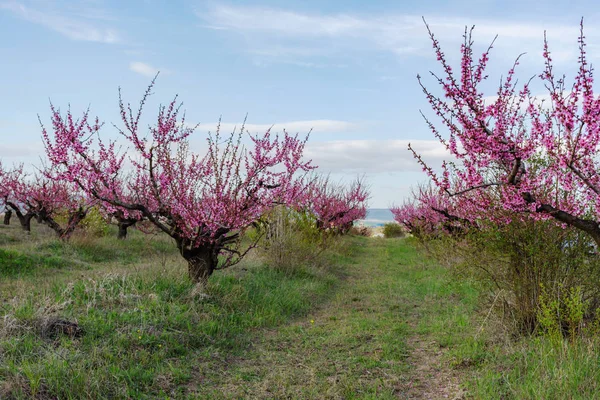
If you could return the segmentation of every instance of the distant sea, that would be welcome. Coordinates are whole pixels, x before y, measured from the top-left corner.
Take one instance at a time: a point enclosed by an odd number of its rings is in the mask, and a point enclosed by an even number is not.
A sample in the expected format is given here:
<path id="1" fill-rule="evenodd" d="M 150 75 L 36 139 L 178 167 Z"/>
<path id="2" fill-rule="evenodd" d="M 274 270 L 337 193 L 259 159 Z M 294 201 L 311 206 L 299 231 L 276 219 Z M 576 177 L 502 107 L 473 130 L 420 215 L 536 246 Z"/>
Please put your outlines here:
<path id="1" fill-rule="evenodd" d="M 356 221 L 355 225 L 360 225 L 361 223 L 365 226 L 371 227 L 382 226 L 386 223 L 394 221 L 394 217 L 392 213 L 389 209 L 377 209 L 368 209 L 367 214 L 365 219 Z"/>

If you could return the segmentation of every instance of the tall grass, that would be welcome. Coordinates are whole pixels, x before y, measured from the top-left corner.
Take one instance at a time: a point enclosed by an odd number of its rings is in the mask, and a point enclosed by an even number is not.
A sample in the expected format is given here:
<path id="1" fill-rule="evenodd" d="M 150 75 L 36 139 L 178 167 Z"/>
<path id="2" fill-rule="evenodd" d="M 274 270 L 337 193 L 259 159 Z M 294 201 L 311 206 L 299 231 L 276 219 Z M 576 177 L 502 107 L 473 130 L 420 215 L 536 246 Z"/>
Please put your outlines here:
<path id="1" fill-rule="evenodd" d="M 487 363 L 474 374 L 469 386 L 469 390 L 474 398 L 485 399 L 600 399 L 600 341 L 596 338 L 579 339 L 574 343 L 566 341 L 558 343 L 543 336 L 506 344 L 503 349 L 497 348 L 489 352 Z"/>

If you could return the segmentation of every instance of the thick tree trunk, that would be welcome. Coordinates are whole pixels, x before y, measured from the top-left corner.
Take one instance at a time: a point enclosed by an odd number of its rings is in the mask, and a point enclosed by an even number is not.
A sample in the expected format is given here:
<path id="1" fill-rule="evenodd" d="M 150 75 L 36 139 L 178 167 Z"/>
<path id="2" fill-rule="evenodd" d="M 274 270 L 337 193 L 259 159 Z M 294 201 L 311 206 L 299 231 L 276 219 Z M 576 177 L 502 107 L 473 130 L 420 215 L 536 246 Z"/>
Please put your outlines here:
<path id="1" fill-rule="evenodd" d="M 130 220 L 119 220 L 118 223 L 118 239 L 124 240 L 127 236 L 127 229 L 131 226 L 136 225 L 134 224 L 138 221 L 134 220 L 132 221 Z"/>
<path id="2" fill-rule="evenodd" d="M 35 215 L 33 214 L 27 214 L 20 218 L 19 219 L 20 223 L 23 230 L 27 232 L 30 232 L 31 230 L 31 221 Z"/>
<path id="3" fill-rule="evenodd" d="M 3 221 L 4 225 L 10 225 L 10 220 L 12 216 L 12 212 L 10 209 L 6 209 L 4 215 L 4 219 Z"/>
<path id="4" fill-rule="evenodd" d="M 188 271 L 190 279 L 194 282 L 205 285 L 217 266 L 218 261 L 215 250 L 211 247 L 203 247 L 199 248 L 195 248 L 188 250 L 184 250 L 182 254 L 188 263 Z"/>
<path id="5" fill-rule="evenodd" d="M 31 231 L 31 220 L 36 214 L 30 211 L 23 215 L 19 208 L 15 204 L 11 202 L 7 202 L 6 204 L 13 209 L 19 220 L 21 226 L 24 231 L 29 232 Z"/>
<path id="6" fill-rule="evenodd" d="M 86 217 L 87 213 L 84 209 L 80 207 L 79 209 L 72 214 L 70 216 L 67 227 L 63 231 L 63 232 L 60 236 L 61 239 L 68 240 L 75 229 L 84 218 Z"/>
<path id="7" fill-rule="evenodd" d="M 118 226 L 118 233 L 117 238 L 121 240 L 122 240 L 126 239 L 127 235 L 127 231 L 128 225 L 123 223 L 119 223 Z"/>

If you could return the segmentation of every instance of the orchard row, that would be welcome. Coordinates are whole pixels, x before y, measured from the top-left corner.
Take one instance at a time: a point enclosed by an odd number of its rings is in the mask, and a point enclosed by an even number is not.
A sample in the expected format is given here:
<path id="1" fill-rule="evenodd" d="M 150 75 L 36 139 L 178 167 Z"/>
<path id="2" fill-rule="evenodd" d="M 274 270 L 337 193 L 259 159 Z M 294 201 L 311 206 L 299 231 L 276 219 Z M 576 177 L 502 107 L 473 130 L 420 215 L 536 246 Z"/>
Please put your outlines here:
<path id="1" fill-rule="evenodd" d="M 146 130 L 140 128 L 142 113 L 153 86 L 154 80 L 144 95 L 136 112 L 119 97 L 122 127 L 117 128 L 121 141 L 106 141 L 102 136 L 103 125 L 98 118 L 92 119 L 87 111 L 77 118 L 69 111 L 64 114 L 51 105 L 51 124 L 41 127 L 47 159 L 33 174 L 25 173 L 22 165 L 9 169 L 0 168 L 0 200 L 6 209 L 5 220 L 15 213 L 23 229 L 30 230 L 32 217 L 54 229 L 60 239 L 68 240 L 92 206 L 119 225 L 119 238 L 126 238 L 128 227 L 136 225 L 143 230 L 150 228 L 163 232 L 173 238 L 181 254 L 188 261 L 190 278 L 204 283 L 215 270 L 225 268 L 238 262 L 257 241 L 242 240 L 245 230 L 264 221 L 265 216 L 276 207 L 286 207 L 297 213 L 310 215 L 318 229 L 341 233 L 346 232 L 355 220 L 364 218 L 369 194 L 364 182 L 359 178 L 349 185 L 334 184 L 328 178 L 315 175 L 316 166 L 302 157 L 307 138 L 288 134 L 274 135 L 270 132 L 254 136 L 242 129 L 237 133 L 222 135 L 218 126 L 216 132 L 207 136 L 207 151 L 202 154 L 191 151 L 189 139 L 195 128 L 187 125 L 176 100 L 160 108 L 155 123 Z"/>

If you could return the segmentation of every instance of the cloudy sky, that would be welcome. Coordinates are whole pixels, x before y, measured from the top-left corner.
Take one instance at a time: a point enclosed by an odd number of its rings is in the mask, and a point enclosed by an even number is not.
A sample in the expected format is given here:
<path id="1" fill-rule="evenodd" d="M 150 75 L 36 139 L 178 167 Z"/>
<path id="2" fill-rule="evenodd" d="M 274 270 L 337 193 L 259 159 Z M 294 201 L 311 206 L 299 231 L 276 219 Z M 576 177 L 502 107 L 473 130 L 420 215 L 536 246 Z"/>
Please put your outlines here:
<path id="1" fill-rule="evenodd" d="M 6 165 L 15 162 L 37 163 L 43 154 L 38 117 L 48 122 L 49 102 L 78 112 L 90 106 L 93 113 L 108 123 L 103 134 L 115 138 L 110 122 L 118 122 L 117 90 L 120 85 L 127 99 L 136 103 L 154 74 L 161 72 L 148 114 L 154 113 L 159 103 L 169 102 L 176 93 L 184 103 L 188 121 L 200 124 L 192 144 L 202 151 L 205 136 L 221 117 L 223 129 L 231 130 L 247 118 L 247 128 L 255 134 L 270 128 L 305 133 L 312 129 L 307 156 L 336 179 L 350 179 L 358 174 L 365 174 L 372 187 L 371 207 L 387 207 L 408 195 L 410 186 L 426 179 L 406 148 L 409 141 L 435 166 L 445 155 L 425 125 L 418 110 L 431 115 L 415 77 L 439 69 L 422 20 L 424 16 L 451 59 L 455 62 L 465 25 L 475 25 L 475 41 L 481 51 L 498 35 L 490 64 L 490 96 L 499 80 L 520 53 L 526 52 L 518 74 L 524 81 L 540 71 L 543 34 L 546 29 L 557 70 L 572 76 L 576 69 L 578 28 L 582 15 L 585 19 L 588 48 L 593 61 L 600 45 L 599 15 L 593 1 L 484 0 L 434 1 L 290 0 L 286 1 L 98 0 L 0 0 L 0 157 Z"/>

